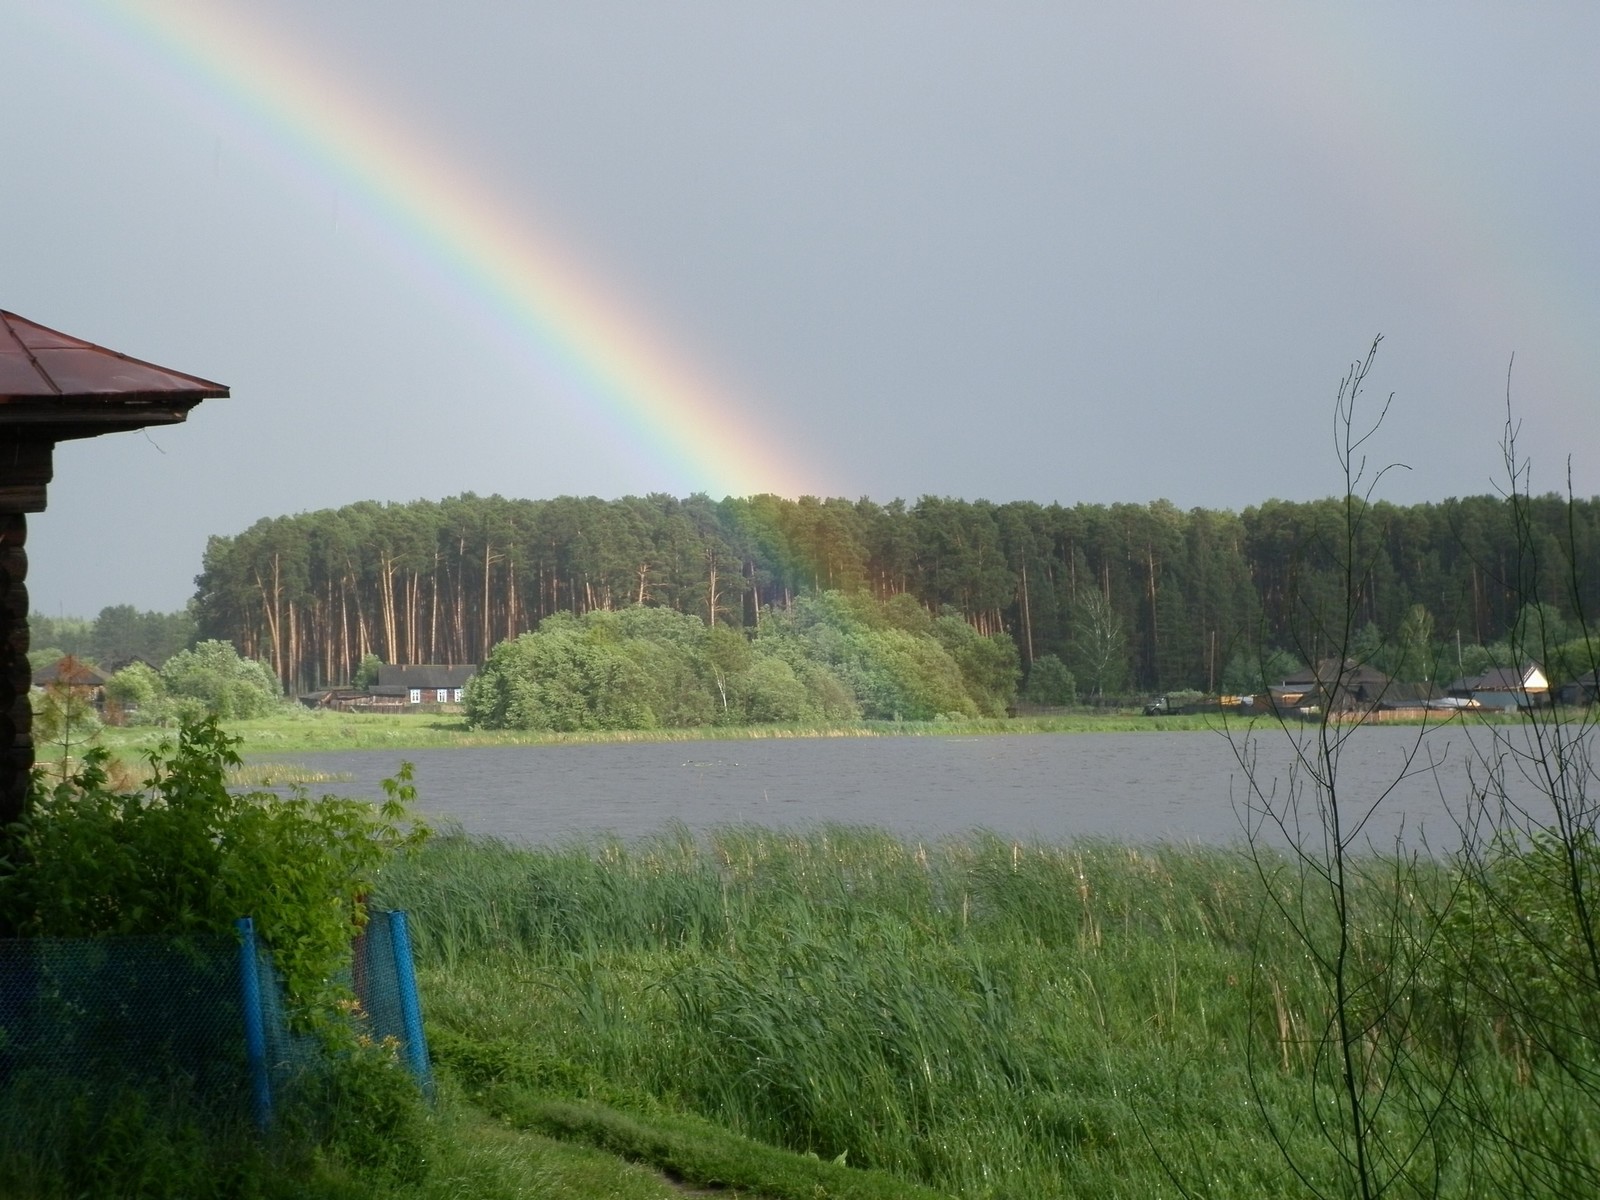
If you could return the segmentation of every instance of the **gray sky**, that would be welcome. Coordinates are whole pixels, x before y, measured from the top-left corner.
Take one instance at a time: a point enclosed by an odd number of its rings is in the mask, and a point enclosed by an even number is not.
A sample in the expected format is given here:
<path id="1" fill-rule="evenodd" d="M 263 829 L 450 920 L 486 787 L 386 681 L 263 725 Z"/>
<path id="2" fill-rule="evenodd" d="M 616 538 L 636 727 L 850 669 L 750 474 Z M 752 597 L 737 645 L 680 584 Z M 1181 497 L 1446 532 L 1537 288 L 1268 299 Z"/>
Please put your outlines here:
<path id="1" fill-rule="evenodd" d="M 108 603 L 172 610 L 189 598 L 207 535 L 237 533 L 259 518 L 371 499 L 711 492 L 1145 503 L 1233 508 L 1337 492 L 1330 414 L 1340 375 L 1382 333 L 1371 399 L 1396 398 L 1372 454 L 1411 467 L 1385 479 L 1380 495 L 1402 504 L 1492 490 L 1508 379 L 1536 489 L 1600 489 L 1600 71 L 1600 6 L 1580 5 L 1293 3 L 606 3 L 224 0 L 130 3 L 0 0 L 0 308 L 139 357 L 229 384 L 233 398 L 203 403 L 183 427 L 59 446 L 48 512 L 30 519 L 30 591 L 40 611 L 91 616 Z"/>

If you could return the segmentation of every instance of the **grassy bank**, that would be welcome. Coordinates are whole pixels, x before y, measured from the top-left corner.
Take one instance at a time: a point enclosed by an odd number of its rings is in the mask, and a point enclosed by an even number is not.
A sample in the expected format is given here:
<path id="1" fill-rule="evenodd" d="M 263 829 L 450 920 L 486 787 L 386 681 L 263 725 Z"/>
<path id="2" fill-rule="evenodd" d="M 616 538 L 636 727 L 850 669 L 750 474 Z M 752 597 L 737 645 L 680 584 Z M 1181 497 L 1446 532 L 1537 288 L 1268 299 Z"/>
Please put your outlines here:
<path id="1" fill-rule="evenodd" d="M 1336 943 L 1358 969 L 1356 1052 L 1373 1060 L 1398 1050 L 1405 1070 L 1382 1078 L 1380 1147 L 1399 1147 L 1397 1195 L 1590 1195 L 1600 1138 L 1587 1105 L 1600 1064 L 1593 1039 L 1580 1032 L 1565 1046 L 1526 1044 L 1462 988 L 1462 964 L 1436 945 L 1439 911 L 1480 919 L 1444 864 L 1351 863 L 1349 942 L 1339 943 L 1321 882 L 1281 862 L 1226 849 L 1168 845 L 1036 844 L 982 835 L 925 844 L 857 826 L 794 832 L 741 828 L 531 849 L 447 836 L 385 871 L 375 901 L 409 910 L 441 1096 L 431 1111 L 365 1072 L 322 1095 L 304 1132 L 220 1142 L 177 1119 L 120 1105 L 87 1113 L 78 1097 L 60 1113 L 0 1091 L 0 1196 L 51 1196 L 559 1197 L 660 1200 L 688 1193 L 799 1199 L 1349 1195 L 1327 978 L 1315 955 Z M 1534 958 L 1526 975 L 1559 1031 L 1586 998 L 1545 992 Z M 1563 1178 L 1522 1173 L 1530 1155 L 1553 1152 L 1583 1167 Z M 1385 974 L 1405 961 L 1426 966 L 1386 991 Z M 62 1137 L 81 1125 L 83 1154 L 61 1157 Z M 1468 943 L 1486 946 L 1496 931 L 1492 919 Z"/>
<path id="2" fill-rule="evenodd" d="M 1186 732 L 1224 728 L 1223 718 L 1215 713 L 1149 717 L 1134 709 L 1077 711 L 996 719 L 848 723 L 824 725 L 756 725 L 564 733 L 512 730 L 474 730 L 454 714 L 353 714 L 286 707 L 271 717 L 225 722 L 226 730 L 242 739 L 241 751 L 246 754 L 313 752 L 355 749 L 410 749 L 583 743 L 588 744 L 800 738 L 947 736 L 1113 732 L 1145 733 Z M 134 726 L 102 728 L 96 738 L 118 755 L 132 758 L 172 734 L 170 729 Z M 1519 717 L 1472 714 L 1474 724 L 1517 722 Z M 1227 721 L 1227 727 L 1240 728 L 1274 720 L 1268 715 Z M 60 747 L 39 746 L 40 760 L 59 758 Z M 1435 714 L 1430 723 L 1451 719 L 1448 714 Z"/>
<path id="3" fill-rule="evenodd" d="M 384 900 L 412 911 L 434 1046 L 445 1068 L 474 1099 L 513 1125 L 610 1145 L 604 1122 L 573 1115 L 562 1105 L 602 1105 L 616 1123 L 695 1119 L 789 1151 L 875 1170 L 960 1197 L 1270 1195 L 1298 1191 L 1273 1137 L 1292 1138 L 1301 1168 L 1323 1183 L 1340 1179 L 1339 1146 L 1318 1131 L 1340 1102 L 1329 1076 L 1326 997 L 1304 946 L 1268 898 L 1316 919 L 1316 895 L 1292 872 L 1261 873 L 1238 851 L 1166 846 L 1032 845 L 987 838 L 919 846 L 868 829 L 838 828 L 799 834 L 729 828 L 700 843 L 687 836 L 559 849 L 522 849 L 448 838 L 384 883 Z M 1446 1081 L 1471 1050 L 1477 1080 L 1515 1120 L 1537 1125 L 1551 1096 L 1518 1085 L 1529 1064 L 1505 1053 L 1488 1024 L 1456 1011 L 1443 982 L 1436 994 L 1415 994 L 1414 1071 L 1383 1113 L 1390 1142 L 1425 1146 L 1406 1168 L 1447 1195 L 1470 1195 L 1506 1166 L 1473 1138 L 1472 1122 L 1431 1115 L 1426 1080 Z M 1392 864 L 1372 862 L 1353 892 L 1356 937 L 1348 952 L 1371 965 L 1395 953 L 1397 899 L 1423 913 L 1450 883 L 1442 868 L 1409 875 L 1398 897 Z M 1596 1160 L 1593 1137 L 1575 1152 Z"/>
<path id="4" fill-rule="evenodd" d="M 245 754 L 329 751 L 351 749 L 407 749 L 579 743 L 607 743 L 804 738 L 978 735 L 1096 732 L 1153 732 L 1216 728 L 1218 720 L 1202 716 L 1147 718 L 1135 712 L 1088 712 L 988 720 L 919 722 L 865 722 L 818 726 L 755 725 L 576 733 L 469 729 L 459 716 L 432 714 L 351 714 L 287 709 L 274 717 L 225 723 L 229 732 L 243 739 L 241 749 Z M 161 728 L 105 727 L 98 740 L 123 757 L 136 755 L 172 733 Z M 52 758 L 51 746 L 41 746 L 40 758 Z"/>

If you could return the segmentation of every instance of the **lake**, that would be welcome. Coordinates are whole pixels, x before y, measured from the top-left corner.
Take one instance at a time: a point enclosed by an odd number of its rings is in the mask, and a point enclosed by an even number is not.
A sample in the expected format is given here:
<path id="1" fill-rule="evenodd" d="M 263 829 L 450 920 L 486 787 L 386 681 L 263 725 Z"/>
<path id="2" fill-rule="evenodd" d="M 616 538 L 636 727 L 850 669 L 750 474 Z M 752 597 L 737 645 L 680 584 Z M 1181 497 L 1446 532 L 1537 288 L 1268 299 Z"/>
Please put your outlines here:
<path id="1" fill-rule="evenodd" d="M 877 825 L 907 837 L 936 839 L 982 827 L 1012 838 L 1057 841 L 1087 837 L 1134 841 L 1168 840 L 1228 844 L 1242 841 L 1247 778 L 1233 747 L 1219 732 L 1163 732 L 781 739 L 336 752 L 293 756 L 295 761 L 323 771 L 349 773 L 354 781 L 314 789 L 373 797 L 403 757 L 415 763 L 420 811 L 476 834 L 528 842 L 558 842 L 601 832 L 639 838 L 677 821 L 695 831 L 736 822 L 785 827 L 837 822 Z M 1415 727 L 1376 726 L 1356 730 L 1340 761 L 1341 810 L 1349 821 L 1384 796 L 1362 833 L 1373 845 L 1391 849 L 1399 836 L 1410 846 L 1449 850 L 1459 841 L 1451 814 L 1469 794 L 1470 737 L 1486 748 L 1488 732 L 1452 722 L 1421 737 L 1422 753 L 1406 778 L 1406 760 L 1423 731 Z M 1294 752 L 1283 731 L 1262 731 L 1251 744 L 1262 787 L 1280 798 L 1286 795 Z M 1430 754 L 1438 766 L 1422 771 Z M 1314 799 L 1304 810 L 1315 821 Z"/>

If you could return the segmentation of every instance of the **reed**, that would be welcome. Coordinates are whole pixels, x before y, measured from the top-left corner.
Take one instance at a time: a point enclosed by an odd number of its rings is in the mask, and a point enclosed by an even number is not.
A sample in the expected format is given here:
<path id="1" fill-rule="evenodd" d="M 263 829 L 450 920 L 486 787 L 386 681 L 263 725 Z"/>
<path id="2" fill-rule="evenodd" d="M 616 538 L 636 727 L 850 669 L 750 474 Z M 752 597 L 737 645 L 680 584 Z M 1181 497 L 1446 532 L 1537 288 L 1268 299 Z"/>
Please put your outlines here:
<path id="1" fill-rule="evenodd" d="M 698 839 L 680 828 L 635 844 L 603 839 L 557 847 L 522 847 L 449 836 L 385 877 L 383 900 L 412 912 L 430 1014 L 447 1068 L 487 1094 L 587 1099 L 637 1112 L 687 1112 L 771 1144 L 868 1167 L 962 1196 L 1172 1194 L 1176 1185 L 1221 1194 L 1265 1194 L 1286 1188 L 1283 1161 L 1258 1118 L 1264 1105 L 1286 1129 L 1314 1119 L 1318 1042 L 1328 1025 L 1301 944 L 1274 914 L 1269 888 L 1292 904 L 1305 884 L 1287 872 L 1263 874 L 1243 851 L 1180 845 L 1040 844 L 987 835 L 920 844 L 865 827 L 833 826 L 798 832 L 732 826 Z M 1394 909 L 1393 876 L 1378 860 L 1355 895 L 1374 928 Z M 1447 886 L 1444 869 L 1412 875 L 1413 887 Z M 1383 954 L 1377 934 L 1356 953 Z"/>

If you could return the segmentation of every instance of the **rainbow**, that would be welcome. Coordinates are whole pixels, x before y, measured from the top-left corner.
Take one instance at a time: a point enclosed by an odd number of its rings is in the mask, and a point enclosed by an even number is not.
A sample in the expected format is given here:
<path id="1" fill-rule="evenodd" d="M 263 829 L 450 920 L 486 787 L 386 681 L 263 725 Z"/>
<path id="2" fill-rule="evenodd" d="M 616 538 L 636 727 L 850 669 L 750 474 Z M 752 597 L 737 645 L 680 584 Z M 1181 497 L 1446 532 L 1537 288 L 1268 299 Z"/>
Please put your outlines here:
<path id="1" fill-rule="evenodd" d="M 825 482 L 787 462 L 737 399 L 668 343 L 550 235 L 534 227 L 520 198 L 516 210 L 435 146 L 384 113 L 381 98 L 366 94 L 315 63 L 314 52 L 262 23 L 255 5 L 105 0 L 88 15 L 50 4 L 50 19 L 76 22 L 68 36 L 89 36 L 150 85 L 179 99 L 191 112 L 197 104 L 247 132 L 263 157 L 316 189 L 355 201 L 354 214 L 435 297 L 443 297 L 472 330 L 564 402 L 622 435 L 633 448 L 693 492 L 799 496 Z"/>

